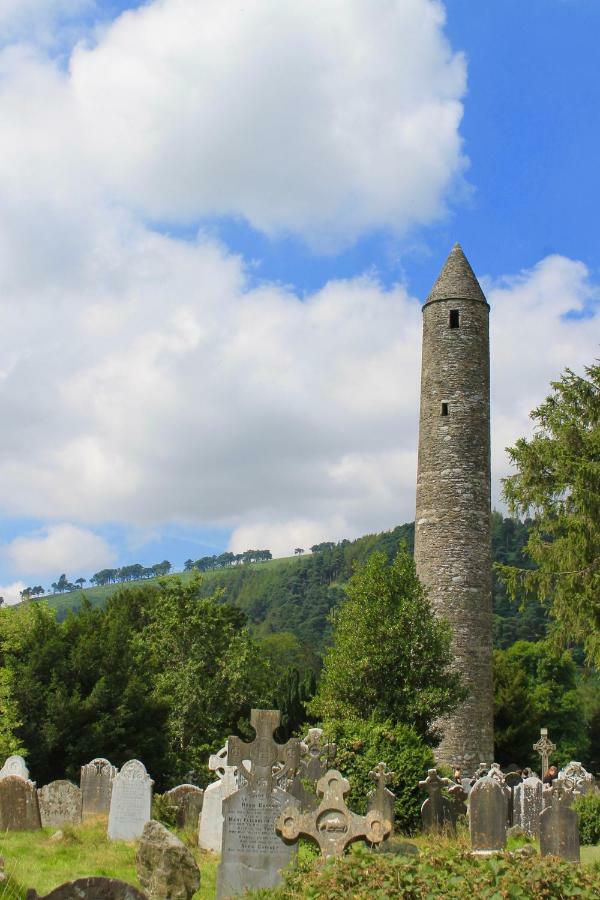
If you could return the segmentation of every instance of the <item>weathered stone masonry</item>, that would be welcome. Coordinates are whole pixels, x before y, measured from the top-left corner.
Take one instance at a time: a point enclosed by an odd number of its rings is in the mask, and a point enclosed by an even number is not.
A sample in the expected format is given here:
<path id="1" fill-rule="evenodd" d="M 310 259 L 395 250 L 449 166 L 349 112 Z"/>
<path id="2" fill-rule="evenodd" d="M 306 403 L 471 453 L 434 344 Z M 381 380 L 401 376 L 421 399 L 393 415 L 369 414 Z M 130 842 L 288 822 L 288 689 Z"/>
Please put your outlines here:
<path id="1" fill-rule="evenodd" d="M 444 734 L 437 758 L 472 772 L 481 761 L 492 761 L 493 751 L 492 630 L 490 503 L 489 305 L 458 243 L 453 249 L 423 308 L 423 341 L 416 519 L 415 556 L 418 574 L 428 590 L 434 612 L 451 622 L 455 663 L 469 689 L 469 697 L 455 713 L 440 723 Z"/>

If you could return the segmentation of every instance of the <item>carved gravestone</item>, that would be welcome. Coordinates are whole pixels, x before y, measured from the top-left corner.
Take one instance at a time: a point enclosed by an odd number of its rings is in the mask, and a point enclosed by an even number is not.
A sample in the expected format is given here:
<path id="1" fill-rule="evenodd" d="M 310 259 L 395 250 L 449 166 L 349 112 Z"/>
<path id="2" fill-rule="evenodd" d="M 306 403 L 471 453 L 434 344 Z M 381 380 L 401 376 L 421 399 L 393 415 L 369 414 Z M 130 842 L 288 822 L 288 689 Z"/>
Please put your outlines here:
<path id="1" fill-rule="evenodd" d="M 298 771 L 287 788 L 290 794 L 298 799 L 302 810 L 315 809 L 318 804 L 316 793 L 316 786 L 318 781 L 326 772 L 335 758 L 337 750 L 336 745 L 325 741 L 323 735 L 323 729 L 317 728 L 311 728 L 300 744 L 300 766 Z M 313 787 L 312 791 L 305 786 L 307 782 Z"/>
<path id="2" fill-rule="evenodd" d="M 548 792 L 550 796 L 550 805 L 543 810 L 540 817 L 540 851 L 542 856 L 553 855 L 576 863 L 580 862 L 580 845 L 578 821 L 578 815 L 570 806 L 574 798 L 572 784 L 565 779 L 556 779 Z"/>
<path id="3" fill-rule="evenodd" d="M 82 798 L 81 791 L 77 786 L 66 780 L 57 780 L 38 790 L 38 797 L 42 827 L 59 827 L 66 824 L 79 825 L 82 819 Z"/>
<path id="4" fill-rule="evenodd" d="M 523 782 L 521 775 L 514 771 L 512 772 L 508 772 L 505 777 L 505 782 L 507 787 L 510 791 L 510 795 L 508 799 L 508 808 L 507 819 L 509 827 L 510 827 L 516 824 L 514 814 L 514 806 L 515 790 L 517 786 Z"/>
<path id="5" fill-rule="evenodd" d="M 542 809 L 542 782 L 536 775 L 526 779 L 516 786 L 514 794 L 513 824 L 534 838 L 539 836 L 540 820 Z"/>
<path id="6" fill-rule="evenodd" d="M 295 806 L 290 804 L 283 809 L 275 824 L 278 832 L 287 840 L 297 841 L 301 834 L 308 837 L 318 844 L 323 857 L 341 856 L 348 845 L 357 840 L 366 840 L 374 844 L 380 844 L 393 828 L 391 822 L 383 818 L 379 810 L 372 809 L 365 817 L 354 814 L 348 809 L 344 799 L 350 789 L 349 783 L 337 770 L 330 770 L 318 781 L 317 794 L 321 801 L 316 810 L 303 813 Z"/>
<path id="7" fill-rule="evenodd" d="M 228 764 L 227 743 L 218 753 L 210 756 L 208 766 L 217 775 L 218 781 L 211 784 L 204 790 L 202 809 L 200 816 L 198 843 L 200 848 L 221 854 L 223 827 L 223 816 L 222 805 L 224 800 L 238 789 L 237 768 Z"/>
<path id="8" fill-rule="evenodd" d="M 116 768 L 107 760 L 103 758 L 96 758 L 88 764 L 81 767 L 80 784 L 82 795 L 82 819 L 86 820 L 98 816 L 107 816 L 109 812 L 113 780 L 117 772 Z"/>
<path id="9" fill-rule="evenodd" d="M 41 828 L 41 822 L 36 788 L 34 783 L 30 781 L 15 775 L 8 775 L 0 779 L 0 831 L 13 831 L 36 830 Z"/>
<path id="10" fill-rule="evenodd" d="M 275 784 L 273 769 L 279 762 L 282 766 L 277 776 L 291 775 L 297 771 L 300 759 L 299 741 L 293 738 L 284 745 L 274 742 L 273 735 L 280 722 L 280 713 L 276 710 L 251 710 L 251 722 L 256 734 L 255 740 L 248 744 L 235 737 L 230 737 L 228 743 L 228 759 L 247 783 L 223 801 L 223 815 L 224 819 L 221 863 L 218 870 L 217 899 L 241 895 L 246 891 L 276 886 L 281 880 L 281 870 L 287 866 L 295 853 L 295 849 L 285 844 L 275 830 L 275 821 L 283 809 L 289 805 L 298 808 L 298 801 Z"/>
<path id="11" fill-rule="evenodd" d="M 422 827 L 424 831 L 440 831 L 445 827 L 452 826 L 452 820 L 449 801 L 442 793 L 442 789 L 447 787 L 451 782 L 446 778 L 440 778 L 435 768 L 428 770 L 427 778 L 419 782 L 419 788 L 427 791 L 428 797 L 421 806 Z"/>
<path id="12" fill-rule="evenodd" d="M 478 854 L 485 855 L 504 850 L 506 843 L 507 817 L 507 799 L 504 789 L 497 779 L 485 775 L 477 781 L 473 787 L 469 797 L 469 822 L 472 850 Z"/>
<path id="13" fill-rule="evenodd" d="M 572 761 L 559 772 L 558 778 L 561 780 L 569 780 L 574 786 L 575 793 L 586 794 L 594 789 L 594 778 L 592 774 L 586 771 L 580 762 Z"/>
<path id="14" fill-rule="evenodd" d="M 369 774 L 370 779 L 375 782 L 375 790 L 370 793 L 367 806 L 367 812 L 374 811 L 378 811 L 382 819 L 390 823 L 391 829 L 393 829 L 395 818 L 395 795 L 387 788 L 387 784 L 393 779 L 395 773 L 389 770 L 385 762 L 380 762 Z"/>
<path id="15" fill-rule="evenodd" d="M 19 755 L 14 755 L 7 758 L 0 772 L 0 779 L 13 775 L 20 777 L 25 780 L 29 780 L 29 773 L 24 758 Z"/>
<path id="16" fill-rule="evenodd" d="M 66 883 L 56 888 L 46 895 L 39 896 L 35 890 L 29 890 L 26 895 L 26 900 L 147 900 L 146 895 L 133 886 L 119 880 L 103 877 L 88 877 Z"/>
<path id="17" fill-rule="evenodd" d="M 143 764 L 137 760 L 131 760 L 125 763 L 114 779 L 113 783 L 108 822 L 108 837 L 112 840 L 123 840 L 132 841 L 141 837 L 145 825 L 151 818 L 152 790 L 153 781 L 147 773 Z"/>
<path id="18" fill-rule="evenodd" d="M 199 819 L 202 809 L 204 792 L 196 786 L 188 784 L 182 784 L 168 791 L 165 796 L 169 804 L 176 808 L 176 827 L 198 831 Z"/>

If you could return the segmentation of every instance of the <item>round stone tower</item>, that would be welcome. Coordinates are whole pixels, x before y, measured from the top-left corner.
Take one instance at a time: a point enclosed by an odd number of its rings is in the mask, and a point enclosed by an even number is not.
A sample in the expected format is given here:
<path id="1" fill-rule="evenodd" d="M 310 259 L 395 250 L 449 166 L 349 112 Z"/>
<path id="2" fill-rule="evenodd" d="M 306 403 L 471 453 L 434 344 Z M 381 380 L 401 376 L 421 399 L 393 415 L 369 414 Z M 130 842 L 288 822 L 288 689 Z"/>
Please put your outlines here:
<path id="1" fill-rule="evenodd" d="M 490 469 L 489 305 L 460 245 L 455 244 L 423 308 L 423 339 L 415 538 L 415 558 L 418 575 L 427 589 L 434 613 L 448 620 L 452 628 L 455 666 L 462 674 L 470 696 L 453 714 L 439 722 L 444 737 L 437 751 L 438 760 L 462 767 L 465 773 L 472 773 L 481 761 L 491 762 L 493 755 L 492 621 L 491 582 Z"/>

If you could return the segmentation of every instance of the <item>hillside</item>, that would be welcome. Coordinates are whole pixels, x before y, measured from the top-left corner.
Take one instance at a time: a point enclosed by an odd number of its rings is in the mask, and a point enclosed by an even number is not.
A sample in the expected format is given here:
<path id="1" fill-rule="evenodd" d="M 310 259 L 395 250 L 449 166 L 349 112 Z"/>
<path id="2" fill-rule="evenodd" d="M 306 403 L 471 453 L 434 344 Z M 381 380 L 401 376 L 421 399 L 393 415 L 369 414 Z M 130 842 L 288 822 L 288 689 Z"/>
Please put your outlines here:
<path id="1" fill-rule="evenodd" d="M 404 540 L 411 551 L 414 544 L 414 523 L 407 523 L 387 532 L 365 536 L 353 541 L 346 540 L 328 546 L 316 553 L 218 569 L 202 573 L 201 596 L 208 596 L 218 589 L 222 589 L 224 600 L 243 610 L 255 632 L 261 637 L 272 633 L 291 632 L 304 644 L 318 651 L 327 640 L 329 632 L 328 615 L 343 595 L 343 585 L 352 573 L 354 566 L 365 561 L 372 552 L 379 550 L 391 558 Z M 494 578 L 494 643 L 498 647 L 506 648 L 518 639 L 537 640 L 545 634 L 547 618 L 539 603 L 528 603 L 522 610 L 508 599 L 504 588 Z M 494 513 L 492 535 L 494 560 L 522 565 L 528 564 L 521 550 L 527 540 L 528 526 Z M 57 617 L 62 620 L 70 610 L 78 610 L 83 594 L 92 605 L 103 605 L 110 594 L 123 587 L 117 583 L 45 598 L 47 603 L 57 612 Z M 186 580 L 192 576 L 185 572 L 168 578 L 179 577 Z"/>

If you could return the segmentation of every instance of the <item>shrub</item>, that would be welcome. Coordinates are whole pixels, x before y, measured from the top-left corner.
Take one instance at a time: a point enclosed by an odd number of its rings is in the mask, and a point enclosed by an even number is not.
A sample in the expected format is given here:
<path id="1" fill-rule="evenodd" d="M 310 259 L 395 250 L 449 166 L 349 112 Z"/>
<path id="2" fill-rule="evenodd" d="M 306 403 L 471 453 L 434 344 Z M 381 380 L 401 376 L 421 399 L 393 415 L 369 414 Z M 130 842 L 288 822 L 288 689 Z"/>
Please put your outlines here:
<path id="1" fill-rule="evenodd" d="M 395 897 L 407 900 L 426 900 L 433 897 L 454 900 L 476 897 L 480 900 L 529 900 L 557 900 L 576 896 L 584 898 L 597 897 L 599 871 L 597 867 L 583 868 L 552 858 L 534 857 L 526 861 L 506 854 L 486 859 L 472 857 L 465 846 L 438 838 L 436 842 L 429 842 L 419 856 L 395 856 L 374 853 L 363 847 L 358 847 L 343 857 L 311 864 L 306 861 L 287 875 L 285 885 L 278 890 L 260 893 L 262 897 L 295 899 L 331 900 L 350 897 L 354 900 Z"/>
<path id="2" fill-rule="evenodd" d="M 336 743 L 338 750 L 334 765 L 350 781 L 351 790 L 346 802 L 357 812 L 364 814 L 368 795 L 375 787 L 368 774 L 382 760 L 394 774 L 387 787 L 396 795 L 396 831 L 413 832 L 420 825 L 420 807 L 425 797 L 420 795 L 418 781 L 425 777 L 427 769 L 433 765 L 433 754 L 413 728 L 403 724 L 383 723 L 366 720 L 347 720 L 326 721 L 323 726 L 328 739 Z"/>
<path id="3" fill-rule="evenodd" d="M 590 845 L 600 843 L 600 794 L 596 793 L 590 793 L 579 796 L 574 802 L 573 807 L 579 816 L 579 830 L 581 843 Z"/>
<path id="4" fill-rule="evenodd" d="M 153 795 L 152 804 L 152 818 L 160 822 L 167 827 L 172 828 L 176 826 L 177 806 L 170 802 L 166 794 L 160 794 L 158 793 Z"/>

